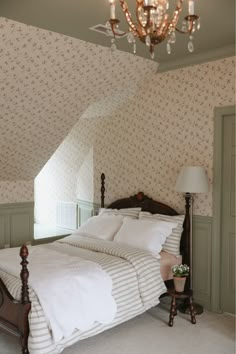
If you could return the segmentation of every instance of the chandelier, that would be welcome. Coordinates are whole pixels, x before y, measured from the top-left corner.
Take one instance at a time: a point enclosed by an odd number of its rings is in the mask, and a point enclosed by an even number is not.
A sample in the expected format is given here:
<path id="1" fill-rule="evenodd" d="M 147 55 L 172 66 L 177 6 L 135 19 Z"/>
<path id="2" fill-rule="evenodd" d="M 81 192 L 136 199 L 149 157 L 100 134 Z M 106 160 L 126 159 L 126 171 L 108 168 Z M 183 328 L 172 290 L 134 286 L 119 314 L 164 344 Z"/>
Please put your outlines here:
<path id="1" fill-rule="evenodd" d="M 184 0 L 178 0 L 174 11 L 172 15 L 168 13 L 169 7 L 169 0 L 136 0 L 136 19 L 134 22 L 127 4 L 124 0 L 119 0 L 123 12 L 126 20 L 129 26 L 128 32 L 122 32 L 118 29 L 120 21 L 116 17 L 115 0 L 109 0 L 110 6 L 110 19 L 107 23 L 108 28 L 112 31 L 114 37 L 112 40 L 112 49 L 116 49 L 115 42 L 115 38 L 118 36 L 122 36 L 127 35 L 128 42 L 133 45 L 133 52 L 136 53 L 136 37 L 142 42 L 145 43 L 149 50 L 151 58 L 154 59 L 154 47 L 160 43 L 167 39 L 167 53 L 171 55 L 171 45 L 175 43 L 176 39 L 176 31 L 182 34 L 189 34 L 188 51 L 194 52 L 193 35 L 194 31 L 200 29 L 200 18 L 194 12 L 194 0 L 188 0 L 188 13 L 184 18 L 181 29 L 178 29 L 177 26 L 182 9 Z"/>

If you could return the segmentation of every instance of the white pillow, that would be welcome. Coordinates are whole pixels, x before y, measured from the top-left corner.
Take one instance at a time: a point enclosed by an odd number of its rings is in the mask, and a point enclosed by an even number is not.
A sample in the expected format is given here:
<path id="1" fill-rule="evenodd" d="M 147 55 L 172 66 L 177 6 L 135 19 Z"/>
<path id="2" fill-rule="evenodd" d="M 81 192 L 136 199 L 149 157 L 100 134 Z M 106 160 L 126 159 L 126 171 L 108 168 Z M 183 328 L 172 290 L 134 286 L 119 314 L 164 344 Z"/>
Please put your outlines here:
<path id="1" fill-rule="evenodd" d="M 105 215 L 101 217 L 97 216 L 94 216 L 88 219 L 76 232 L 76 234 L 97 238 L 105 240 L 113 240 L 114 237 L 117 232 L 120 228 L 124 219 L 124 217 L 120 215 L 119 216 L 109 215 Z"/>
<path id="2" fill-rule="evenodd" d="M 163 221 L 159 221 L 139 220 L 125 218 L 122 225 L 120 229 L 115 236 L 114 239 L 115 242 L 121 242 L 127 244 L 136 248 L 139 248 L 150 252 L 156 255 L 162 250 L 162 246 L 165 241 L 167 236 L 171 233 L 173 228 L 176 227 L 177 223 L 172 223 Z"/>
<path id="3" fill-rule="evenodd" d="M 160 214 L 152 214 L 148 212 L 140 212 L 139 214 L 139 218 L 143 220 L 156 220 L 172 222 L 176 222 L 177 224 L 176 228 L 173 229 L 171 233 L 167 238 L 163 246 L 163 251 L 165 251 L 176 256 L 179 256 L 180 252 L 180 242 L 183 230 L 183 224 L 185 216 L 186 215 L 180 215 L 172 216 Z"/>
<path id="4" fill-rule="evenodd" d="M 139 213 L 141 210 L 141 208 L 137 208 L 139 207 L 135 208 L 125 208 L 119 209 L 101 208 L 99 211 L 99 216 L 102 215 L 106 214 L 113 215 L 121 215 L 125 217 L 133 218 L 134 219 L 138 219 L 139 215 Z"/>

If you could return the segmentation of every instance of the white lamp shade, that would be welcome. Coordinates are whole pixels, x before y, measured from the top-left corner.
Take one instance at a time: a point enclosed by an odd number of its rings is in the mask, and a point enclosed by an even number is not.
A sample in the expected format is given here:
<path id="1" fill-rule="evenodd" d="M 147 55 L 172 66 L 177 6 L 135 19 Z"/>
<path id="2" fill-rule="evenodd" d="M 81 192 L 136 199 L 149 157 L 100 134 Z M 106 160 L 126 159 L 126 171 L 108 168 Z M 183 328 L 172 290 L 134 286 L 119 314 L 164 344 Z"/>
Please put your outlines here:
<path id="1" fill-rule="evenodd" d="M 208 191 L 208 179 L 204 168 L 199 166 L 188 166 L 182 168 L 179 175 L 175 186 L 175 190 L 179 192 L 192 193 L 207 193 Z"/>

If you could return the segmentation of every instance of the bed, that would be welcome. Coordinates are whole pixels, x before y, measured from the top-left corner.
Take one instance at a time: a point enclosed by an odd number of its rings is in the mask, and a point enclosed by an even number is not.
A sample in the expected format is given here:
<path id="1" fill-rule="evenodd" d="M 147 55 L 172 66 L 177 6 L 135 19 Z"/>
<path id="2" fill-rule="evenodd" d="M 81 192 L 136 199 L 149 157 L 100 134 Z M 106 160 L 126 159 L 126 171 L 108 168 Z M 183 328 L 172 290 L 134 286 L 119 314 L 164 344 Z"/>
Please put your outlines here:
<path id="1" fill-rule="evenodd" d="M 82 235 L 72 235 L 44 246 L 32 246 L 41 248 L 41 252 L 59 252 L 62 256 L 80 257 L 88 261 L 97 262 L 110 276 L 113 284 L 112 293 L 117 306 L 117 311 L 111 323 L 95 323 L 92 327 L 86 330 L 75 330 L 71 335 L 56 342 L 52 340 L 51 330 L 48 326 L 48 322 L 42 307 L 35 292 L 28 284 L 29 273 L 28 268 L 28 262 L 29 250 L 25 245 L 20 248 L 21 266 L 20 278 L 8 273 L 5 269 L 0 268 L 0 328 L 20 338 L 23 354 L 58 354 L 66 347 L 71 345 L 80 340 L 92 336 L 141 314 L 159 303 L 159 298 L 164 295 L 171 282 L 170 267 L 177 259 L 166 252 L 161 252 L 161 261 L 142 250 L 138 251 L 126 245 L 104 240 L 91 239 Z M 155 201 L 140 192 L 134 196 L 118 200 L 107 206 L 107 209 L 115 209 L 141 208 L 143 213 L 158 214 L 178 217 L 178 212 L 165 204 Z M 183 231 L 180 244 L 180 253 L 182 257 L 182 262 L 189 264 L 189 207 L 187 203 Z M 101 207 L 104 208 L 105 202 L 105 175 L 101 174 Z M 30 248 L 30 253 L 34 250 Z M 70 299 L 68 295 L 68 304 Z"/>

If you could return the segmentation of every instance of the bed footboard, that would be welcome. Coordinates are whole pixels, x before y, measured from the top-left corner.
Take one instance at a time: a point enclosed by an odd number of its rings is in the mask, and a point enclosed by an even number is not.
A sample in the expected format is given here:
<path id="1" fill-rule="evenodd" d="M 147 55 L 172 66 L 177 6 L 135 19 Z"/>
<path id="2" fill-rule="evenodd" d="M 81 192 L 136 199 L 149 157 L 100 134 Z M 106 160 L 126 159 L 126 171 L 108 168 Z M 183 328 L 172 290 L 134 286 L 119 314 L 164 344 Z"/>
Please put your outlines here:
<path id="1" fill-rule="evenodd" d="M 22 259 L 21 265 L 22 265 L 21 273 L 20 274 L 22 283 L 21 296 L 21 300 L 19 301 L 15 300 L 9 292 L 0 277 L 0 329 L 19 338 L 21 343 L 22 350 L 22 354 L 29 354 L 28 347 L 28 339 L 29 331 L 28 314 L 31 308 L 31 304 L 29 299 L 28 282 L 29 273 L 27 267 L 28 262 L 27 260 L 28 254 L 28 250 L 26 246 L 22 246 L 20 252 L 20 256 Z"/>

